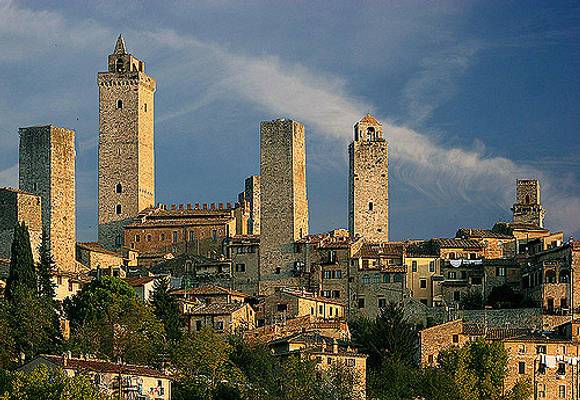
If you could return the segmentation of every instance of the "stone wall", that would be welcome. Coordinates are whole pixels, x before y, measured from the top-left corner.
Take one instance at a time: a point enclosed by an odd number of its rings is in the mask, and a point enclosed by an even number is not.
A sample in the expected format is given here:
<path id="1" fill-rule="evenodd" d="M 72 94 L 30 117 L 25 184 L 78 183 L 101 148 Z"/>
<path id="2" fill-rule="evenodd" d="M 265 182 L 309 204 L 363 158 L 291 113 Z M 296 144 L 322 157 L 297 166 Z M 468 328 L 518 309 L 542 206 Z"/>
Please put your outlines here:
<path id="1" fill-rule="evenodd" d="M 50 246 L 57 268 L 62 271 L 74 271 L 76 267 L 75 258 L 76 232 L 76 222 L 75 209 L 76 205 L 75 186 L 75 133 L 71 130 L 50 125 L 20 129 L 19 173 L 20 189 L 38 195 L 42 198 L 42 218 L 44 230 L 48 233 Z"/>
<path id="2" fill-rule="evenodd" d="M 265 121 L 260 124 L 260 168 L 261 184 L 260 203 L 261 207 L 260 264 L 260 294 L 272 293 L 276 287 L 294 287 L 301 286 L 300 277 L 295 274 L 295 263 L 297 259 L 294 242 L 308 234 L 308 203 L 306 191 L 306 163 L 304 127 L 300 122 L 284 119 Z"/>
<path id="3" fill-rule="evenodd" d="M 355 140 L 349 145 L 349 230 L 352 236 L 359 235 L 372 242 L 388 242 L 388 144 L 382 137 L 382 125 L 373 117 L 368 115 L 355 125 Z M 373 132 L 372 137 L 366 132 Z"/>
<path id="4" fill-rule="evenodd" d="M 261 223 L 260 214 L 260 194 L 261 190 L 260 185 L 260 176 L 250 176 L 245 181 L 245 199 L 249 202 L 250 206 L 250 218 L 248 222 L 248 234 L 259 235 L 260 233 L 260 227 Z"/>
<path id="5" fill-rule="evenodd" d="M 130 55 L 124 53 L 114 57 L 126 61 L 127 67 L 122 71 L 117 71 L 114 63 L 109 62 L 109 71 L 98 73 L 99 99 L 99 164 L 98 185 L 99 189 L 98 202 L 99 243 L 110 249 L 120 247 L 123 237 L 123 227 L 140 211 L 155 204 L 154 159 L 154 94 L 156 86 L 155 80 L 144 73 L 143 63 Z M 130 68 L 134 64 L 140 65 L 135 69 Z"/>
<path id="6" fill-rule="evenodd" d="M 419 332 L 419 361 L 422 366 L 433 366 L 438 365 L 438 359 L 440 352 L 452 346 L 462 346 L 469 341 L 468 337 L 462 334 L 463 330 L 463 322 L 459 319 L 424 329 Z"/>

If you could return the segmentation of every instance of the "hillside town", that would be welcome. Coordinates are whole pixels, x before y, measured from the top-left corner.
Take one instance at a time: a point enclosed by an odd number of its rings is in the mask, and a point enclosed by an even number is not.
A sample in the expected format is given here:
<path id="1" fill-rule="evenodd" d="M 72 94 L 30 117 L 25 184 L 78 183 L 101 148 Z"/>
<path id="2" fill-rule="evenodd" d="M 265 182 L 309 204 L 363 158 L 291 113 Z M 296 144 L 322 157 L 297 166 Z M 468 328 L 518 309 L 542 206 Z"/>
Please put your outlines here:
<path id="1" fill-rule="evenodd" d="M 381 122 L 370 113 L 353 122 L 352 141 L 343 151 L 348 154 L 348 226 L 325 232 L 310 233 L 305 136 L 309 133 L 303 123 L 283 117 L 259 122 L 259 171 L 238 184 L 240 193 L 208 204 L 185 198 L 181 204 L 156 204 L 154 112 L 156 80 L 146 73 L 145 62 L 132 55 L 120 34 L 106 62 L 106 71 L 97 73 L 99 96 L 98 195 L 98 242 L 76 242 L 75 131 L 52 124 L 19 129 L 19 188 L 0 188 L 0 288 L 3 298 L 1 308 L 0 366 L 14 389 L 43 381 L 78 386 L 78 399 L 435 399 L 579 399 L 580 302 L 580 241 L 545 226 L 540 180 L 524 175 L 513 182 L 513 219 L 488 226 L 460 226 L 446 237 L 389 241 L 389 148 Z"/>

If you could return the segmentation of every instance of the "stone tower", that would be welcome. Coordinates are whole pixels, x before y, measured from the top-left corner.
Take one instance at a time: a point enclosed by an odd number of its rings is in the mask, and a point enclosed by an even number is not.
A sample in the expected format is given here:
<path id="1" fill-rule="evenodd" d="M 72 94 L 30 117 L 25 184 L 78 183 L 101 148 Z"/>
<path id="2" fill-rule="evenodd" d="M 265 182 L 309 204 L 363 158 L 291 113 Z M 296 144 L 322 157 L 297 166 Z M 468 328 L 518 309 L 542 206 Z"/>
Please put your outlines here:
<path id="1" fill-rule="evenodd" d="M 126 52 L 123 36 L 118 37 L 113 54 L 108 56 L 108 71 L 98 73 L 99 98 L 99 161 L 98 184 L 98 209 L 99 243 L 110 249 L 118 248 L 122 245 L 123 227 L 140 211 L 155 204 L 154 165 L 154 95 L 156 84 L 154 79 L 144 73 L 144 63 Z"/>
<path id="2" fill-rule="evenodd" d="M 371 115 L 368 114 L 354 125 L 354 140 L 349 147 L 349 231 L 352 236 L 360 235 L 371 242 L 383 242 L 388 241 L 388 143 L 383 139 L 382 124 Z"/>
<path id="3" fill-rule="evenodd" d="M 250 215 L 248 231 L 251 234 L 256 235 L 260 235 L 260 176 L 251 176 L 245 179 L 245 199 L 249 202 L 250 206 Z"/>
<path id="4" fill-rule="evenodd" d="M 49 245 L 57 267 L 61 271 L 74 271 L 76 266 L 75 255 L 76 242 L 75 193 L 75 132 L 64 128 L 47 125 L 20 129 L 19 168 L 19 184 L 21 190 L 40 196 L 42 205 L 42 227 L 47 232 L 49 239 Z"/>
<path id="5" fill-rule="evenodd" d="M 540 184 L 539 180 L 531 179 L 518 179 L 516 182 L 516 201 L 512 207 L 513 215 L 513 222 L 520 223 L 530 223 L 543 228 L 544 210 L 541 203 L 540 194 Z"/>
<path id="6" fill-rule="evenodd" d="M 273 121 L 263 121 L 260 126 L 260 204 L 261 210 L 260 221 L 260 293 L 267 294 L 272 292 L 275 287 L 300 285 L 300 273 L 296 259 L 294 243 L 308 234 L 308 205 L 306 185 L 306 161 L 304 127 L 301 123 L 286 119 L 278 119 Z"/>

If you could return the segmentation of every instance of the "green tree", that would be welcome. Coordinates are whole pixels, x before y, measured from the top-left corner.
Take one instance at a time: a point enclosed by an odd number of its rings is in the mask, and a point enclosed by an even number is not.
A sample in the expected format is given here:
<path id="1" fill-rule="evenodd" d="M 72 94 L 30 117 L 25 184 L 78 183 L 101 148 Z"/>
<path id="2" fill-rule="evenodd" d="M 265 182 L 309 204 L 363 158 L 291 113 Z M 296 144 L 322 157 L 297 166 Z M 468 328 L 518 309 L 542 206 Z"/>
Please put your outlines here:
<path id="1" fill-rule="evenodd" d="M 11 315 L 10 304 L 4 300 L 0 300 L 0 370 L 9 368 L 17 357 L 16 344 L 14 338 L 13 327 L 11 321 Z"/>
<path id="2" fill-rule="evenodd" d="M 461 296 L 460 304 L 463 309 L 470 310 L 476 310 L 483 309 L 484 305 L 484 301 L 483 296 L 480 291 L 476 290 L 471 290 Z"/>
<path id="3" fill-rule="evenodd" d="M 369 355 L 368 362 L 369 367 L 374 368 L 380 367 L 385 359 L 392 361 L 400 361 L 412 364 L 417 352 L 417 331 L 416 326 L 408 321 L 404 314 L 403 307 L 396 303 L 390 302 L 375 319 L 361 318 L 352 321 L 350 325 L 353 339 L 353 341 L 362 352 Z"/>
<path id="4" fill-rule="evenodd" d="M 152 309 L 138 298 L 131 287 L 120 279 L 112 277 L 102 277 L 88 284 L 66 304 L 67 313 L 71 324 L 71 349 L 81 354 L 95 354 L 101 357 L 116 360 L 153 365 L 158 365 L 165 351 L 164 331 L 163 324 L 155 316 Z"/>
<path id="5" fill-rule="evenodd" d="M 27 289 L 36 293 L 37 289 L 37 279 L 28 230 L 26 223 L 15 225 L 13 241 L 11 247 L 11 259 L 8 278 L 6 285 L 5 296 L 10 302 L 17 291 L 21 289 Z"/>
<path id="6" fill-rule="evenodd" d="M 45 366 L 40 366 L 29 372 L 18 371 L 14 372 L 4 372 L 0 380 L 0 400 L 112 400 L 111 398 L 101 393 L 92 383 L 89 377 L 84 375 L 78 375 L 70 377 L 60 370 L 50 369 Z"/>
<path id="7" fill-rule="evenodd" d="M 51 253 L 48 235 L 43 229 L 41 244 L 39 248 L 40 258 L 37 269 L 38 273 L 38 291 L 41 296 L 50 299 L 54 299 L 55 295 L 55 285 L 52 279 L 54 273 L 56 269 L 54 260 Z"/>
<path id="8" fill-rule="evenodd" d="M 184 321 L 180 314 L 179 305 L 178 301 L 174 296 L 170 295 L 171 286 L 169 277 L 165 277 L 157 280 L 154 284 L 154 288 L 152 294 L 151 303 L 154 309 L 155 316 L 163 322 L 167 338 L 169 340 L 175 341 L 181 338 Z"/>

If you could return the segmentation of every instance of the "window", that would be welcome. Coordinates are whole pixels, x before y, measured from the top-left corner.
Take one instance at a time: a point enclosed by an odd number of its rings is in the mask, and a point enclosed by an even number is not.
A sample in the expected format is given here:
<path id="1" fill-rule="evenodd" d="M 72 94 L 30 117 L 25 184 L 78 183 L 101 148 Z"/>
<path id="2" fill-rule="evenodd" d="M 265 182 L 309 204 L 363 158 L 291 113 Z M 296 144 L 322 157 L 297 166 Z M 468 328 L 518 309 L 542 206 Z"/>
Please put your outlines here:
<path id="1" fill-rule="evenodd" d="M 174 243 L 178 242 L 178 233 L 177 231 L 173 231 L 172 234 L 172 242 Z"/>
<path id="2" fill-rule="evenodd" d="M 469 259 L 471 260 L 475 260 L 477 258 L 477 254 L 475 253 L 469 253 Z"/>
<path id="3" fill-rule="evenodd" d="M 395 273 L 394 276 L 394 282 L 398 283 L 402 282 L 403 275 L 400 273 Z"/>
<path id="4" fill-rule="evenodd" d="M 450 260 L 451 259 L 455 259 L 456 257 L 455 253 L 454 252 L 450 252 L 448 256 Z"/>
<path id="5" fill-rule="evenodd" d="M 521 374 L 525 374 L 526 370 L 525 366 L 526 368 L 525 362 L 519 362 L 518 365 L 518 373 Z"/>
<path id="6" fill-rule="evenodd" d="M 212 240 L 216 240 L 217 238 L 217 231 L 218 230 L 214 229 L 212 231 Z"/>
<path id="7" fill-rule="evenodd" d="M 119 203 L 117 206 L 116 204 L 116 214 L 119 215 L 122 213 L 122 207 Z"/>
<path id="8" fill-rule="evenodd" d="M 545 384 L 538 384 L 538 389 L 537 387 L 538 393 L 538 398 L 543 398 L 547 397 L 545 395 L 546 389 Z"/>
<path id="9" fill-rule="evenodd" d="M 460 343 L 459 342 L 459 336 L 458 334 L 454 334 L 452 337 L 452 340 L 454 344 Z"/>
<path id="10" fill-rule="evenodd" d="M 152 237 L 149 233 L 146 237 L 146 241 L 149 242 L 152 240 Z"/>
<path id="11" fill-rule="evenodd" d="M 456 272 L 454 271 L 452 271 L 448 273 L 448 278 L 451 279 L 456 279 Z"/>
<path id="12" fill-rule="evenodd" d="M 390 274 L 386 273 L 384 274 L 383 275 L 383 283 L 390 283 Z"/>
<path id="13" fill-rule="evenodd" d="M 195 241 L 195 232 L 193 231 L 189 231 L 189 241 Z"/>
<path id="14" fill-rule="evenodd" d="M 538 354 L 546 354 L 546 346 L 544 345 L 538 345 L 536 348 L 537 355 Z"/>
<path id="15" fill-rule="evenodd" d="M 496 276 L 505 277 L 506 275 L 506 268 L 504 267 L 496 267 Z"/>
<path id="16" fill-rule="evenodd" d="M 140 242 L 140 235 L 136 234 L 138 235 L 135 235 L 135 242 Z"/>
<path id="17" fill-rule="evenodd" d="M 275 270 L 274 274 L 275 272 L 275 274 L 279 274 L 281 273 L 281 269 L 280 267 L 276 267 Z"/>
<path id="18" fill-rule="evenodd" d="M 417 261 L 412 261 L 412 272 L 417 272 L 418 265 Z"/>
<path id="19" fill-rule="evenodd" d="M 358 306 L 359 310 L 360 308 L 364 308 L 365 306 L 365 299 L 363 298 L 359 298 L 358 301 Z"/>
<path id="20" fill-rule="evenodd" d="M 482 277 L 471 277 L 471 283 L 475 285 L 481 285 L 482 283 Z"/>
<path id="21" fill-rule="evenodd" d="M 123 102 L 122 100 L 118 100 L 117 103 L 117 109 L 122 109 L 123 107 Z"/>
<path id="22" fill-rule="evenodd" d="M 435 271 L 435 263 L 434 261 L 430 261 L 429 264 L 429 271 L 432 273 L 436 272 Z"/>
<path id="23" fill-rule="evenodd" d="M 334 308 L 330 307 L 330 316 L 333 316 L 333 309 Z"/>
<path id="24" fill-rule="evenodd" d="M 387 304 L 386 299 L 382 298 L 379 298 L 378 301 L 378 307 L 381 308 L 386 308 Z"/>
<path id="25" fill-rule="evenodd" d="M 347 359 L 346 362 L 347 367 L 354 367 L 355 365 L 355 359 Z"/>
<path id="26" fill-rule="evenodd" d="M 57 285 L 60 285 L 58 286 L 62 285 L 63 281 L 62 276 L 58 275 L 60 276 L 57 276 Z"/>
<path id="27" fill-rule="evenodd" d="M 461 293 L 458 291 L 456 291 L 453 293 L 453 297 L 454 301 L 460 301 Z"/>
<path id="28" fill-rule="evenodd" d="M 121 183 L 118 183 L 116 186 L 115 190 L 118 194 L 122 193 L 122 187 Z"/>
<path id="29" fill-rule="evenodd" d="M 335 263 L 336 261 L 336 251 L 334 250 L 330 250 L 328 254 L 328 262 L 331 263 Z"/>
<path id="30" fill-rule="evenodd" d="M 558 397 L 561 398 L 566 398 L 566 386 L 564 385 L 559 385 L 558 388 Z"/>
<path id="31" fill-rule="evenodd" d="M 362 283 L 365 285 L 369 285 L 370 283 L 370 276 L 368 274 L 364 274 L 366 275 L 363 275 L 362 279 Z"/>
<path id="32" fill-rule="evenodd" d="M 376 283 L 377 284 L 381 282 L 381 274 L 379 273 L 377 273 L 373 275 L 373 283 Z"/>
<path id="33" fill-rule="evenodd" d="M 71 292 L 73 291 L 73 282 L 69 277 L 68 284 L 68 291 Z"/>
<path id="34" fill-rule="evenodd" d="M 236 264 L 235 269 L 236 272 L 245 273 L 245 264 L 243 263 L 238 263 L 240 264 Z"/>
<path id="35" fill-rule="evenodd" d="M 123 72 L 124 70 L 124 63 L 122 59 L 120 58 L 119 58 L 116 63 L 116 71 L 119 72 Z"/>
<path id="36" fill-rule="evenodd" d="M 369 211 L 373 211 L 374 206 L 373 203 L 374 202 L 369 202 L 368 205 L 368 209 Z"/>
<path id="37" fill-rule="evenodd" d="M 202 329 L 202 321 L 198 320 L 197 322 L 196 320 L 196 331 L 201 331 Z"/>
<path id="38" fill-rule="evenodd" d="M 224 329 L 224 322 L 222 321 L 217 321 L 214 326 L 216 331 L 223 331 Z"/>
<path id="39" fill-rule="evenodd" d="M 121 246 L 122 242 L 122 238 L 121 235 L 117 235 L 115 238 L 115 243 L 117 246 Z"/>
<path id="40" fill-rule="evenodd" d="M 286 312 L 287 310 L 287 304 L 281 303 L 282 304 L 277 304 L 277 311 L 280 312 Z"/>
<path id="41" fill-rule="evenodd" d="M 421 279 L 420 282 L 420 288 L 426 288 L 427 286 L 427 280 L 425 279 Z"/>
<path id="42" fill-rule="evenodd" d="M 322 305 L 319 305 L 319 314 L 323 314 L 323 310 L 324 312 L 323 307 Z"/>
<path id="43" fill-rule="evenodd" d="M 526 352 L 526 346 L 524 344 L 520 344 L 518 347 L 518 353 L 521 354 L 525 354 Z"/>
<path id="44" fill-rule="evenodd" d="M 332 293 L 332 297 L 334 298 L 338 298 L 336 299 L 340 298 L 340 291 L 338 290 L 333 290 Z"/>
<path id="45" fill-rule="evenodd" d="M 144 112 L 147 112 L 148 110 L 148 106 L 146 102 L 144 105 Z"/>
<path id="46" fill-rule="evenodd" d="M 561 376 L 566 374 L 566 364 L 562 362 L 561 361 L 558 365 L 558 367 L 557 374 Z"/>
<path id="47" fill-rule="evenodd" d="M 164 241 L 166 240 L 166 236 L 165 233 L 162 233 L 160 236 L 160 241 Z"/>

